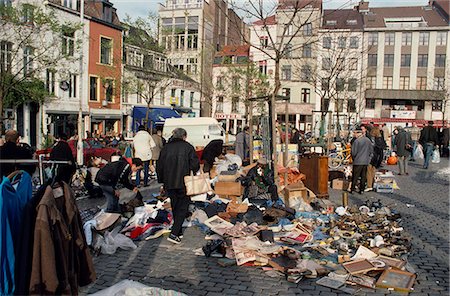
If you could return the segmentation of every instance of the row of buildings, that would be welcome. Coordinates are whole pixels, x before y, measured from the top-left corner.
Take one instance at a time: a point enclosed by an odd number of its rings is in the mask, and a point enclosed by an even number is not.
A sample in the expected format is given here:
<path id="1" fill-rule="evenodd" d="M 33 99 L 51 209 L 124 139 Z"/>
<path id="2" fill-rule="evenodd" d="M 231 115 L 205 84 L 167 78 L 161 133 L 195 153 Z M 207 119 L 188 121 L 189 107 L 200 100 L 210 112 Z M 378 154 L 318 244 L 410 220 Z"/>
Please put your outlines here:
<path id="1" fill-rule="evenodd" d="M 82 115 L 84 131 L 96 133 L 122 133 L 129 136 L 143 118 L 150 114 L 150 120 L 157 121 L 176 114 L 184 116 L 212 116 L 221 121 L 228 132 L 235 133 L 247 122 L 250 108 L 256 120 L 267 111 L 263 103 L 249 103 L 249 99 L 270 94 L 275 84 L 275 74 L 279 70 L 280 84 L 279 94 L 288 100 L 288 113 L 283 102 L 275 107 L 280 121 L 288 120 L 291 125 L 306 131 L 317 131 L 324 115 L 330 127 L 345 126 L 359 121 L 393 123 L 448 119 L 448 106 L 450 73 L 449 14 L 449 0 L 431 0 L 427 6 L 374 8 L 364 1 L 351 9 L 325 10 L 320 0 L 280 0 L 271 14 L 253 15 L 252 23 L 246 24 L 225 0 L 168 0 L 159 6 L 158 36 L 156 42 L 143 30 L 121 22 L 112 3 L 107 0 L 77 0 L 19 1 L 1 0 L 0 6 L 25 7 L 37 7 L 53 15 L 65 26 L 56 36 L 44 38 L 44 43 L 18 47 L 16 34 L 2 18 L 2 31 L 14 33 L 0 35 L 1 71 L 20 71 L 30 73 L 44 81 L 51 96 L 41 103 L 18 104 L 4 112 L 6 127 L 16 128 L 32 146 L 40 146 L 44 134 L 73 133 L 77 128 L 78 115 Z M 46 54 L 46 50 L 53 53 L 58 50 L 63 58 L 44 66 L 46 59 L 32 59 Z M 146 112 L 149 105 L 152 112 Z"/>
<path id="2" fill-rule="evenodd" d="M 253 22 L 249 27 L 250 35 L 248 44 L 224 49 L 217 53 L 216 57 L 226 56 L 226 59 L 215 59 L 213 81 L 214 85 L 213 114 L 218 119 L 226 121 L 226 126 L 233 128 L 246 114 L 242 102 L 246 97 L 245 77 L 236 77 L 241 79 L 241 93 L 227 90 L 233 89 L 234 79 L 228 79 L 228 85 L 223 87 L 223 78 L 237 72 L 231 69 L 248 67 L 247 60 L 254 64 L 273 86 L 275 77 L 276 62 L 278 58 L 281 83 L 279 94 L 289 98 L 288 119 L 290 125 L 305 131 L 318 131 L 322 117 L 325 113 L 326 125 L 336 131 L 338 126 L 342 129 L 356 122 L 385 123 L 395 125 L 415 122 L 422 126 L 427 120 L 435 120 L 439 126 L 444 118 L 448 121 L 450 89 L 449 1 L 442 1 L 431 1 L 425 6 L 372 8 L 367 1 L 363 1 L 351 9 L 327 10 L 322 8 L 322 1 L 280 1 L 274 14 Z M 285 122 L 285 104 L 281 103 L 276 106 L 279 121 Z"/>

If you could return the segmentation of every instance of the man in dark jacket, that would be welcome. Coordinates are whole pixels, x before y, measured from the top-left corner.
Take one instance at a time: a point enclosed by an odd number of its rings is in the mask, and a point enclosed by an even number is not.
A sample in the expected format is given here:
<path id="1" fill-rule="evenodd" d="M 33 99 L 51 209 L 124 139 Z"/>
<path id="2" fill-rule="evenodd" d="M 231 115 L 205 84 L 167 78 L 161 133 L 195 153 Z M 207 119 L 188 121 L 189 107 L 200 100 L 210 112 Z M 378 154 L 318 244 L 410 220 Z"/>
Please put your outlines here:
<path id="1" fill-rule="evenodd" d="M 50 154 L 50 160 L 61 161 L 70 161 L 72 164 L 61 164 L 57 165 L 55 173 L 56 175 L 56 180 L 60 180 L 70 184 L 72 177 L 76 170 L 75 160 L 70 147 L 67 141 L 68 138 L 66 134 L 62 133 L 59 137 L 57 144 L 53 148 Z"/>
<path id="2" fill-rule="evenodd" d="M 223 140 L 217 139 L 219 140 L 213 140 L 208 143 L 205 147 L 202 154 L 201 158 L 204 162 L 203 172 L 210 172 L 211 168 L 213 167 L 214 163 L 216 157 L 220 157 L 223 153 Z"/>
<path id="3" fill-rule="evenodd" d="M 186 195 L 186 190 L 184 181 L 184 177 L 190 175 L 191 171 L 195 174 L 199 170 L 200 166 L 199 160 L 192 145 L 185 141 L 187 137 L 186 129 L 176 128 L 173 132 L 171 139 L 162 149 L 159 160 L 157 163 L 157 172 L 158 182 L 163 184 L 169 198 L 170 198 L 174 221 L 170 235 L 168 239 L 171 243 L 180 244 L 183 233 L 182 230 L 182 225 L 188 213 L 188 209 L 190 200 Z"/>
<path id="4" fill-rule="evenodd" d="M 423 167 L 424 169 L 428 169 L 429 164 L 431 156 L 432 156 L 435 145 L 438 145 L 439 140 L 438 139 L 438 135 L 436 130 L 433 126 L 434 122 L 433 121 L 429 121 L 427 126 L 422 129 L 420 136 L 419 142 L 423 147 L 424 159 L 424 163 Z"/>
<path id="5" fill-rule="evenodd" d="M 403 127 L 399 126 L 398 128 L 397 126 L 398 133 L 394 140 L 394 147 L 396 147 L 396 152 L 398 157 L 399 173 L 397 174 L 401 175 L 404 174 L 408 175 L 408 160 L 411 152 L 410 151 L 412 148 L 412 142 L 410 134 L 403 129 Z"/>
<path id="6" fill-rule="evenodd" d="M 356 136 L 357 138 L 352 145 L 351 149 L 351 153 L 353 161 L 352 179 L 352 183 L 350 192 L 354 192 L 356 184 L 360 177 L 359 193 L 362 194 L 365 190 L 367 175 L 367 169 L 370 162 L 372 158 L 373 152 L 373 144 L 371 140 L 365 135 L 361 129 L 356 129 Z"/>
<path id="7" fill-rule="evenodd" d="M 1 176 L 7 176 L 16 170 L 24 170 L 32 176 L 36 168 L 36 164 L 21 164 L 20 160 L 31 160 L 32 158 L 32 153 L 27 149 L 18 145 L 19 143 L 19 135 L 17 131 L 13 130 L 8 130 L 5 134 L 5 144 L 0 147 L 0 159 L 19 160 L 19 162 L 15 163 L 8 164 L 4 163 L 0 163 L 0 170 Z"/>
<path id="8" fill-rule="evenodd" d="M 120 195 L 120 189 L 124 187 L 135 192 L 139 190 L 130 182 L 131 173 L 142 169 L 143 163 L 141 159 L 137 158 L 132 158 L 132 164 L 130 165 L 126 159 L 121 158 L 117 161 L 109 163 L 99 170 L 96 176 L 95 180 L 100 186 L 107 199 L 107 208 L 105 212 L 120 213 L 119 201 Z"/>

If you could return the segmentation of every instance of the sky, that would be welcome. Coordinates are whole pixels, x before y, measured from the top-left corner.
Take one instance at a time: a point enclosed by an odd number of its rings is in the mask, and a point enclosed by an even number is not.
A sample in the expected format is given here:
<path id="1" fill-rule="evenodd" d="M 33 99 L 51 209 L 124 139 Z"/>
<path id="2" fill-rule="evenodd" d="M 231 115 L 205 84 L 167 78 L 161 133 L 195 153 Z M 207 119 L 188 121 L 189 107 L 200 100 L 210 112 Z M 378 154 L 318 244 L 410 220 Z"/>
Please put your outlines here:
<path id="1" fill-rule="evenodd" d="M 161 0 L 110 0 L 114 5 L 117 10 L 120 19 L 124 19 L 126 14 L 130 15 L 133 19 L 137 17 L 146 17 L 150 11 L 157 14 L 159 3 L 166 2 Z M 425 5 L 429 2 L 425 0 L 369 0 L 370 7 L 376 7 L 401 6 L 408 6 Z M 352 7 L 360 1 L 357 0 L 323 0 L 324 9 L 348 8 Z"/>

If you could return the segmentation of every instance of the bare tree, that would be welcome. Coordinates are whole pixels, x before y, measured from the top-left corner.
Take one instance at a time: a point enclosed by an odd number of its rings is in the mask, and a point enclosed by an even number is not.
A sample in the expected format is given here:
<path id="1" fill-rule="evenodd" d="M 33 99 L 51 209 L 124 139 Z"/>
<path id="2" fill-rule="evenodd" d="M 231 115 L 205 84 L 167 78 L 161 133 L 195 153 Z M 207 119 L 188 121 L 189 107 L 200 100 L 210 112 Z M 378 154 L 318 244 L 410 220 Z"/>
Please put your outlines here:
<path id="1" fill-rule="evenodd" d="M 59 21 L 55 11 L 50 7 L 35 6 L 27 3 L 14 3 L 14 5 L 0 4 L 1 50 L 0 93 L 0 131 L 3 131 L 3 108 L 8 107 L 16 107 L 21 104 L 31 102 L 41 103 L 45 100 L 50 98 L 51 94 L 42 79 L 46 70 L 54 72 L 57 67 L 63 77 L 65 67 L 78 59 L 76 53 L 80 43 L 75 40 L 75 32 L 83 27 L 79 22 Z"/>

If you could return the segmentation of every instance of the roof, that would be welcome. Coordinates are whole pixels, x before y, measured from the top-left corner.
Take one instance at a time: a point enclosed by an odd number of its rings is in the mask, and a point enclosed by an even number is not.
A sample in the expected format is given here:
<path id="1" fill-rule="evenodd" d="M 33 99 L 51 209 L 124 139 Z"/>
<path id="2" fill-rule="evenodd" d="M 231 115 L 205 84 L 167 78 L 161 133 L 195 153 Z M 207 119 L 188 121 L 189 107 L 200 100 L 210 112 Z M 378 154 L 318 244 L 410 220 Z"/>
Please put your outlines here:
<path id="1" fill-rule="evenodd" d="M 249 50 L 250 46 L 248 45 L 225 45 L 220 52 L 217 52 L 215 56 L 249 56 Z"/>
<path id="2" fill-rule="evenodd" d="M 370 8 L 370 12 L 364 15 L 364 23 L 366 28 L 373 28 L 386 27 L 384 18 L 398 18 L 421 17 L 426 22 L 428 27 L 448 26 L 448 22 L 437 12 L 436 8 L 428 6 L 416 6 L 412 7 L 390 7 Z"/>
<path id="3" fill-rule="evenodd" d="M 323 19 L 322 28 L 327 29 L 363 29 L 363 15 L 356 10 L 352 9 L 343 9 L 341 10 L 323 10 Z M 334 23 L 329 22 L 334 20 Z"/>
<path id="4" fill-rule="evenodd" d="M 450 0 L 435 0 L 433 1 L 432 2 L 432 6 L 435 6 L 442 14 L 446 19 L 448 23 L 449 20 Z"/>
<path id="5" fill-rule="evenodd" d="M 122 23 L 122 27 L 125 27 L 126 33 L 124 36 L 124 43 L 135 46 L 141 48 L 143 48 L 159 52 L 162 52 L 162 49 L 158 46 L 158 42 L 148 34 L 148 32 L 143 29 L 136 27 L 126 23 Z"/>
<path id="6" fill-rule="evenodd" d="M 264 19 L 253 22 L 253 25 L 273 25 L 277 24 L 276 18 L 275 14 Z"/>
<path id="7" fill-rule="evenodd" d="M 279 3 L 278 8 L 283 9 L 302 9 L 307 7 L 308 6 L 312 6 L 310 7 L 315 8 L 322 9 L 322 0 L 279 0 Z"/>

